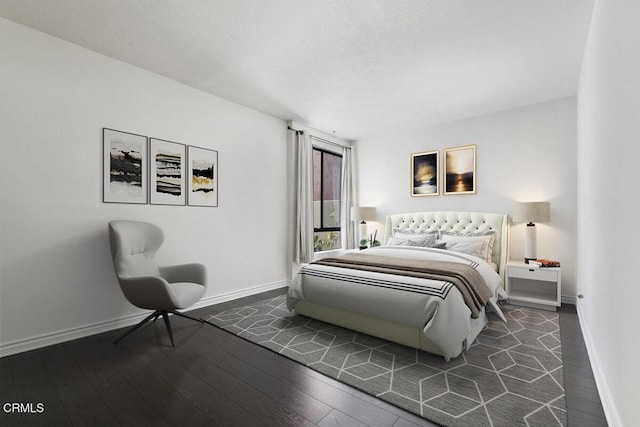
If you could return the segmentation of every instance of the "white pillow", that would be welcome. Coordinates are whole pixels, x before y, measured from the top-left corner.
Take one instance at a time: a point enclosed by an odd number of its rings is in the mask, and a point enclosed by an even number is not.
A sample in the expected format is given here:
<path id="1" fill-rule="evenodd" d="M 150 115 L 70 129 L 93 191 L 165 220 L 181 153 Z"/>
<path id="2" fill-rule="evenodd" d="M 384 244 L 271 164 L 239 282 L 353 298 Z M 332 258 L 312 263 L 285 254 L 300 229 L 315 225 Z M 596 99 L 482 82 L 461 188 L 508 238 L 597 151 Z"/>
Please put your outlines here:
<path id="1" fill-rule="evenodd" d="M 459 233 L 448 231 L 440 231 L 440 240 L 445 241 L 443 236 L 455 237 L 459 237 L 478 238 L 484 241 L 485 245 L 481 254 L 480 258 L 484 259 L 486 262 L 491 263 L 493 256 L 493 249 L 495 241 L 495 231 L 488 231 L 476 233 Z"/>
<path id="2" fill-rule="evenodd" d="M 409 239 L 398 237 L 389 237 L 388 241 L 387 242 L 387 246 L 422 246 L 420 242 Z"/>
<path id="3" fill-rule="evenodd" d="M 445 242 L 447 250 L 465 253 L 475 256 L 484 260 L 486 260 L 486 252 L 491 236 L 459 236 L 446 234 L 442 234 L 440 242 Z"/>
<path id="4" fill-rule="evenodd" d="M 394 230 L 393 237 L 402 239 L 406 239 L 410 241 L 415 244 L 411 246 L 417 246 L 432 247 L 436 243 L 438 236 L 438 231 L 423 233 L 417 233 L 405 232 L 398 230 Z"/>

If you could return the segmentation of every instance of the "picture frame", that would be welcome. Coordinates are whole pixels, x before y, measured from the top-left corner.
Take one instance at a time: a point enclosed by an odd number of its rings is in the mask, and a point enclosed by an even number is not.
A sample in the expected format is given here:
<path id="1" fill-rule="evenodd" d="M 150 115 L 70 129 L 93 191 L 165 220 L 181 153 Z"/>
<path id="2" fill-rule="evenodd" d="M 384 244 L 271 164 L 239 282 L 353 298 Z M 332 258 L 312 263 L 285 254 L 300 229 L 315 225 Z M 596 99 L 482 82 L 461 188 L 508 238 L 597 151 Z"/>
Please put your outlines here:
<path id="1" fill-rule="evenodd" d="M 410 193 L 412 197 L 435 196 L 439 195 L 439 182 L 440 178 L 439 171 L 439 150 L 428 151 L 412 153 L 410 157 L 411 168 L 410 187 Z"/>
<path id="2" fill-rule="evenodd" d="M 186 181 L 187 170 L 186 145 L 151 137 L 149 140 L 149 183 L 150 203 L 158 205 L 186 205 L 187 194 Z"/>
<path id="3" fill-rule="evenodd" d="M 189 206 L 218 207 L 218 151 L 192 146 L 188 146 L 188 156 L 187 193 L 188 195 L 187 202 Z"/>
<path id="4" fill-rule="evenodd" d="M 476 145 L 468 145 L 464 146 L 443 149 L 443 195 L 454 195 L 475 194 L 477 188 L 476 183 L 477 179 L 476 168 Z"/>
<path id="5" fill-rule="evenodd" d="M 103 203 L 121 203 L 148 204 L 148 161 L 147 157 L 148 141 L 146 136 L 107 128 L 103 128 Z"/>

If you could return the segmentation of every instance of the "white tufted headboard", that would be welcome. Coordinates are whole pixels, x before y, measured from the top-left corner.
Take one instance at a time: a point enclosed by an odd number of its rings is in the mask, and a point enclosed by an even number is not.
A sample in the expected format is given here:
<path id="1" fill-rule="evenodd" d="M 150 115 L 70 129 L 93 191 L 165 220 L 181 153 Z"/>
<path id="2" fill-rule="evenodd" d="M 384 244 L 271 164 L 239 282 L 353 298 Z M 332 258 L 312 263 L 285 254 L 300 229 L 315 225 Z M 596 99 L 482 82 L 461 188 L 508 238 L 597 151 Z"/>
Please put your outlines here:
<path id="1" fill-rule="evenodd" d="M 498 267 L 498 272 L 504 283 L 504 275 L 508 252 L 508 215 L 490 213 L 433 211 L 390 215 L 386 217 L 384 243 L 391 236 L 394 229 L 406 231 L 421 232 L 441 230 L 449 230 L 459 232 L 478 232 L 494 230 L 496 235 L 492 260 Z"/>

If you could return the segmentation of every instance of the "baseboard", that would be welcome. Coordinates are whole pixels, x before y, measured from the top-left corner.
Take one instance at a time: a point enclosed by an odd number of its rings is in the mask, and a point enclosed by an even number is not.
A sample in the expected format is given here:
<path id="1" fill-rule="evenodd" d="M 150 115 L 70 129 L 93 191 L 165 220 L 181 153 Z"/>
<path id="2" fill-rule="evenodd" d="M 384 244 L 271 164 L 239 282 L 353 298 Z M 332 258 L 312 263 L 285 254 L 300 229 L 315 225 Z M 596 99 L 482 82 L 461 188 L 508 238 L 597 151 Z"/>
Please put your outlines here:
<path id="1" fill-rule="evenodd" d="M 105 332 L 116 329 L 133 325 L 140 321 L 149 314 L 149 310 L 126 316 L 120 318 L 56 332 L 41 335 L 25 339 L 4 343 L 0 345 L 0 358 L 65 342 Z M 272 290 L 288 286 L 289 281 L 279 281 L 210 297 L 204 298 L 189 308 L 189 310 L 200 308 Z"/>
<path id="2" fill-rule="evenodd" d="M 613 426 L 622 426 L 617 410 L 607 383 L 606 377 L 601 368 L 601 364 L 597 353 L 588 327 L 583 320 L 583 312 L 581 308 L 581 304 L 577 304 L 577 312 L 584 340 L 586 346 L 590 361 L 595 380 L 600 397 L 602 405 L 608 425 Z"/>
<path id="3" fill-rule="evenodd" d="M 561 302 L 567 304 L 576 305 L 576 302 L 577 300 L 575 296 L 563 296 L 565 295 L 561 296 Z"/>
<path id="4" fill-rule="evenodd" d="M 225 302 L 268 291 L 290 286 L 290 282 L 285 280 L 257 286 L 245 289 L 239 291 L 235 291 L 224 294 L 214 296 L 201 299 L 200 301 L 189 308 L 189 310 L 201 308 Z"/>

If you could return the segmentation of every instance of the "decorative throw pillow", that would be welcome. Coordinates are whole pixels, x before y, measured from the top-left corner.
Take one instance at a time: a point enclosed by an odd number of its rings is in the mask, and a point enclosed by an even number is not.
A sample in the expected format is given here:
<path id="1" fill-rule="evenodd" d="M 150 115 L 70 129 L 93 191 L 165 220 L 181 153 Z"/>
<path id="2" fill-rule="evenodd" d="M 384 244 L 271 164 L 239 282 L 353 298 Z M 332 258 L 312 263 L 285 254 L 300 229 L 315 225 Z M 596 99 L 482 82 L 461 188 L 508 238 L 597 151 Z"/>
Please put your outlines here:
<path id="1" fill-rule="evenodd" d="M 389 237 L 386 244 L 388 246 L 409 246 L 409 241 L 410 240 L 397 237 Z"/>
<path id="2" fill-rule="evenodd" d="M 475 256 L 482 259 L 482 252 L 486 242 L 478 238 L 468 237 L 462 237 L 446 235 L 443 235 L 443 240 L 437 243 L 445 243 L 447 251 L 448 250 L 464 253 Z"/>
<path id="3" fill-rule="evenodd" d="M 433 247 L 438 239 L 438 232 L 436 231 L 423 233 L 419 233 L 407 232 L 398 230 L 394 230 L 393 237 L 398 238 L 405 239 L 417 244 L 412 246 Z"/>
<path id="4" fill-rule="evenodd" d="M 465 237 L 472 238 L 478 238 L 485 242 L 480 258 L 491 264 L 493 255 L 493 249 L 495 241 L 496 236 L 493 230 L 475 233 L 462 233 L 450 231 L 444 231 L 440 230 L 440 240 L 446 241 L 444 236 Z"/>

